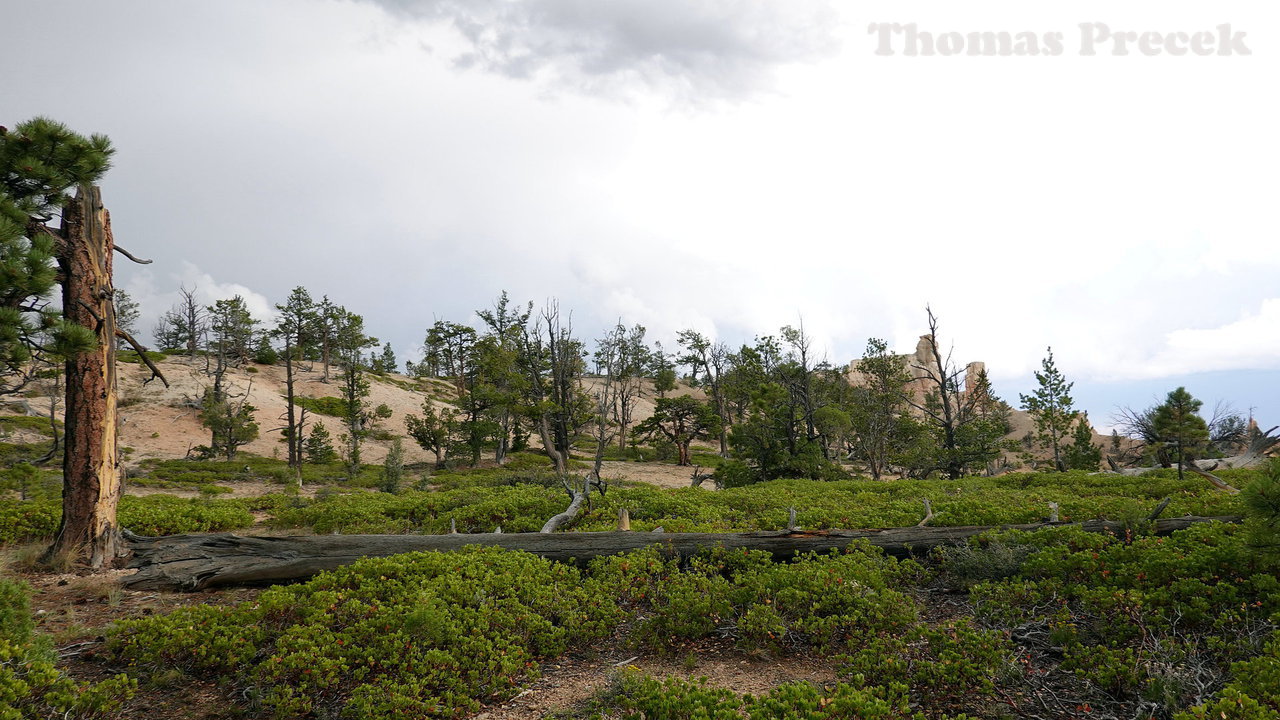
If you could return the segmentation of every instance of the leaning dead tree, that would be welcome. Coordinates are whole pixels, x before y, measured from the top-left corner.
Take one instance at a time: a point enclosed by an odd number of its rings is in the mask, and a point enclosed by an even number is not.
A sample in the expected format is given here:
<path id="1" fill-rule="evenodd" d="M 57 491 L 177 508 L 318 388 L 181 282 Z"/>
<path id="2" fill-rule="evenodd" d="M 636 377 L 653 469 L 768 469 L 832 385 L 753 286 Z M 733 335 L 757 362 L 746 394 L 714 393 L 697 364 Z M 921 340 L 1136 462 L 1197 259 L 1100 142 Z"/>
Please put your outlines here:
<path id="1" fill-rule="evenodd" d="M 898 558 L 927 552 L 934 547 L 956 544 L 995 527 L 989 526 L 951 527 L 914 527 L 873 530 L 841 530 L 807 531 L 794 527 L 788 530 L 735 533 L 668 533 L 627 531 L 451 534 L 437 535 L 375 535 L 272 537 L 245 537 L 232 534 L 190 535 L 150 538 L 126 535 L 133 557 L 129 566 L 140 570 L 123 581 L 131 588 L 196 590 L 214 587 L 278 583 L 302 580 L 366 557 L 378 557 L 417 551 L 455 551 L 471 545 L 494 546 L 531 552 L 555 561 L 582 562 L 658 544 L 673 556 L 688 557 L 713 546 L 764 551 L 779 559 L 788 559 L 799 553 L 840 549 L 862 540 Z M 1153 521 L 1151 533 L 1165 535 L 1205 521 L 1239 522 L 1239 517 L 1188 517 Z M 1086 531 L 1122 535 L 1130 528 L 1123 522 L 1097 520 L 1074 525 Z M 1025 530 L 1069 526 L 1058 523 L 1001 526 L 1006 529 Z"/>

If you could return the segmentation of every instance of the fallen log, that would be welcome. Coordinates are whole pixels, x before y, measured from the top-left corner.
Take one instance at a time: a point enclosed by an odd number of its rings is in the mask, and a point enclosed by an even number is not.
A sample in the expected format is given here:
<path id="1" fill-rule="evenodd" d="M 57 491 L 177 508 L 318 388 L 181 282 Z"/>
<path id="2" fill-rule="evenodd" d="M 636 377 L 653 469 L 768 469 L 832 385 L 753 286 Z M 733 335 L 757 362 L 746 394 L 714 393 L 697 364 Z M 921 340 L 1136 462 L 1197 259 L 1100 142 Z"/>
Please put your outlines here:
<path id="1" fill-rule="evenodd" d="M 1034 530 L 1074 525 L 1069 523 L 1037 523 L 1005 526 L 918 527 L 860 530 L 793 530 L 734 533 L 639 533 L 623 531 L 551 533 L 490 533 L 427 535 L 340 535 L 273 537 L 241 536 L 227 533 L 146 538 L 125 532 L 125 541 L 132 554 L 129 566 L 140 571 L 123 579 L 129 588 L 195 590 L 224 586 L 259 585 L 298 581 L 367 557 L 378 557 L 414 551 L 454 551 L 469 545 L 494 546 L 531 552 L 554 561 L 579 562 L 659 544 L 674 555 L 686 557 L 713 546 L 767 551 L 777 559 L 788 559 L 799 553 L 843 548 L 860 539 L 898 558 L 925 553 L 934 547 L 956 544 L 990 529 Z M 1163 536 L 1203 521 L 1239 522 L 1240 517 L 1186 517 L 1154 521 L 1150 531 Z M 1124 522 L 1096 520 L 1075 525 L 1089 532 L 1123 534 L 1127 528 Z"/>

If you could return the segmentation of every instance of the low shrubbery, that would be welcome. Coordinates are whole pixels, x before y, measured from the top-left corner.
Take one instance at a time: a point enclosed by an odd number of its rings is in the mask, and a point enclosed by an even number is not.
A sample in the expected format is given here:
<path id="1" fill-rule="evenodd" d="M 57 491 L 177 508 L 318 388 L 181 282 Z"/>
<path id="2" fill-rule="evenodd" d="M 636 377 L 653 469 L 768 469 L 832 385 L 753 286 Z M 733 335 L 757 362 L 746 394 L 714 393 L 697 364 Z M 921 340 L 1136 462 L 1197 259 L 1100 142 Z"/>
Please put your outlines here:
<path id="1" fill-rule="evenodd" d="M 1028 655 L 1061 656 L 1058 672 L 1070 673 L 1081 685 L 1080 693 L 1170 713 L 1200 702 L 1229 676 L 1235 677 L 1226 694 L 1238 692 L 1275 709 L 1278 700 L 1274 691 L 1255 696 L 1256 690 L 1245 686 L 1248 677 L 1280 673 L 1280 659 L 1266 656 L 1263 646 L 1280 622 L 1280 562 L 1248 544 L 1241 526 L 1214 523 L 1194 526 L 1169 537 L 1110 537 L 1067 528 L 1019 534 L 1017 541 L 1037 548 L 1022 564 L 1017 577 L 974 585 L 972 597 L 978 618 L 992 626 L 1016 631 Z"/>
<path id="2" fill-rule="evenodd" d="M 927 694 L 936 708 L 956 694 L 979 698 L 991 691 L 991 677 L 1011 661 L 1004 636 L 960 623 L 936 629 L 917 622 L 915 602 L 903 592 L 924 576 L 918 564 L 893 560 L 866 546 L 775 564 L 765 553 L 713 549 L 682 565 L 656 546 L 592 562 L 586 573 L 521 552 L 475 547 L 456 553 L 422 553 L 363 560 L 300 585 L 275 588 L 237 607 L 194 606 L 164 616 L 120 623 L 109 641 L 110 651 L 139 672 L 180 670 L 201 676 L 226 678 L 242 686 L 255 703 L 278 717 L 457 717 L 477 710 L 479 702 L 508 695 L 520 680 L 536 672 L 539 659 L 556 656 L 570 646 L 628 627 L 635 643 L 662 648 L 727 635 L 754 652 L 781 653 L 803 647 L 834 654 L 858 676 L 830 691 L 802 685 L 785 686 L 758 700 L 681 684 L 663 686 L 636 677 L 623 709 L 652 717 L 698 717 L 698 707 L 710 710 L 708 717 L 814 717 L 914 717 L 906 708 Z M 901 670 L 882 665 L 886 655 L 902 658 Z"/>
<path id="3" fill-rule="evenodd" d="M 235 461 L 173 459 L 169 460 L 148 459 L 141 462 L 133 478 L 129 482 L 140 485 L 171 488 L 193 488 L 207 484 L 233 484 L 247 482 L 261 482 L 283 485 L 292 485 L 297 483 L 295 472 L 285 461 L 272 458 L 258 457 L 242 453 Z M 334 484 L 340 484 L 358 487 L 376 487 L 382 468 L 374 465 L 363 466 L 357 480 L 351 481 L 345 467 L 339 462 L 321 464 L 305 463 L 301 466 L 303 484 L 308 486 Z"/>
<path id="4" fill-rule="evenodd" d="M 827 651 L 845 650 L 881 633 L 897 632 L 915 621 L 913 601 L 890 587 L 921 571 L 914 562 L 899 563 L 866 546 L 852 546 L 845 552 L 805 555 L 790 563 L 775 563 L 767 552 L 717 549 L 691 560 L 683 571 L 677 559 L 669 559 L 657 547 L 593 561 L 592 578 L 638 616 L 634 633 L 637 640 L 660 648 L 712 636 L 733 636 L 744 649 L 774 651 L 801 646 Z"/>
<path id="5" fill-rule="evenodd" d="M 521 679 L 537 672 L 538 659 L 559 655 L 570 645 L 604 635 L 619 618 L 616 604 L 587 590 L 577 569 L 525 554 L 492 549 L 473 549 L 451 554 L 419 553 L 362 561 L 296 586 L 272 588 L 255 601 L 230 608 L 197 606 L 162 617 L 121 623 L 110 640 L 110 647 L 123 661 L 147 671 L 172 668 L 235 679 L 250 693 L 253 701 L 278 717 L 385 717 L 456 718 L 478 710 L 480 700 L 509 695 Z"/>
<path id="6" fill-rule="evenodd" d="M 613 710 L 624 720 L 686 720 L 693 717 L 702 720 L 830 720 L 856 718 L 860 720 L 924 720 L 925 714 L 913 710 L 905 685 L 868 685 L 863 677 L 855 677 L 852 682 L 842 682 L 829 689 L 802 682 L 782 684 L 763 696 L 740 695 L 725 689 L 709 687 L 703 682 L 674 679 L 659 681 L 635 672 L 628 672 L 621 676 L 612 692 L 598 704 Z M 957 716 L 951 720 L 961 720 L 967 716 Z"/>
<path id="7" fill-rule="evenodd" d="M 313 413 L 334 417 L 345 418 L 348 413 L 347 403 L 341 398 L 329 396 L 315 398 L 300 396 L 295 396 L 293 400 L 295 405 Z"/>
<path id="8" fill-rule="evenodd" d="M 121 527 L 143 535 L 167 535 L 184 533 L 225 531 L 249 527 L 255 522 L 246 502 L 237 500 L 212 500 L 201 498 L 186 499 L 169 495 L 158 494 L 141 497 L 127 496 L 121 499 L 118 511 L 118 521 Z M 6 544 L 46 539 L 56 533 L 61 517 L 61 500 L 48 499 L 37 501 L 0 500 L 0 544 Z"/>
<path id="9" fill-rule="evenodd" d="M 1047 675 L 1064 696 L 1133 717 L 1142 707 L 1179 720 L 1274 717 L 1280 668 L 1280 560 L 1248 542 L 1258 534 L 1240 526 L 1204 524 L 1165 538 L 1144 537 L 1145 517 L 1162 497 L 1173 498 L 1166 514 L 1239 514 L 1245 504 L 1196 480 L 1159 472 L 1142 478 L 1040 473 L 987 478 L 891 482 L 780 480 L 720 491 L 617 485 L 593 497 L 572 529 L 612 530 L 620 508 L 630 509 L 633 529 L 734 531 L 785 528 L 791 506 L 803 528 L 913 526 L 930 497 L 938 526 L 1037 522 L 1056 501 L 1063 521 L 1103 517 L 1132 521 L 1121 539 L 1063 527 L 1029 533 L 994 532 L 932 557 L 936 573 L 864 546 L 777 564 L 762 552 L 713 550 L 682 563 L 656 547 L 591 562 L 585 571 L 494 548 L 365 560 L 299 585 L 276 588 L 235 607 L 195 606 L 164 616 L 124 623 L 111 635 L 110 650 L 140 673 L 177 670 L 234 684 L 251 713 L 290 717 L 459 717 L 508 694 L 545 659 L 622 629 L 626 643 L 684 653 L 710 642 L 730 642 L 752 655 L 822 652 L 840 669 L 842 681 L 827 688 L 790 683 L 756 699 L 685 682 L 662 683 L 631 674 L 621 681 L 622 692 L 599 701 L 606 717 L 809 718 L 941 718 L 960 711 L 985 713 L 1009 698 L 1029 697 Z M 278 494 L 239 500 L 126 497 L 120 507 L 120 525 L 146 535 L 233 529 L 253 524 L 252 511 L 267 511 L 276 526 L 319 532 L 446 532 L 535 531 L 569 501 L 542 456 L 516 454 L 504 468 L 440 472 L 429 479 L 438 489 L 393 494 L 326 489 L 314 500 Z M 276 471 L 281 462 L 250 457 L 239 463 L 151 462 L 151 477 L 193 488 Z M 58 526 L 57 501 L 1 501 L 0 542 L 46 537 Z M 924 586 L 969 592 L 976 617 L 921 622 L 918 602 Z M 20 626 L 24 610 L 5 613 L 4 587 L 0 585 L 0 627 Z M 1259 473 L 1237 472 L 1227 478 L 1241 488 L 1258 481 Z M 5 668 L 32 667 L 33 655 L 12 656 Z M 1261 483 L 1245 497 L 1271 497 Z"/>
<path id="10" fill-rule="evenodd" d="M 797 509 L 797 524 L 808 529 L 912 526 L 924 515 L 920 498 L 930 497 L 935 514 L 934 525 L 991 525 L 1040 522 L 1048 516 L 1048 502 L 1057 502 L 1064 522 L 1101 518 L 1132 521 L 1136 529 L 1162 497 L 1172 497 L 1166 515 L 1229 515 L 1242 513 L 1241 500 L 1215 490 L 1197 478 L 1178 483 L 1175 474 L 1155 473 L 1148 486 L 1120 476 L 1092 476 L 1082 473 L 1040 473 L 998 477 L 894 482 L 779 480 L 719 491 L 696 488 L 667 489 L 645 484 L 615 486 L 602 496 L 596 493 L 571 528 L 577 530 L 613 530 L 620 509 L 628 508 L 633 529 L 646 531 L 661 526 L 670 532 L 718 532 L 783 529 L 788 521 L 788 507 Z M 530 456 L 502 468 L 441 472 L 429 478 L 438 492 L 407 492 L 394 499 L 365 494 L 330 496 L 277 519 L 282 527 L 309 527 L 318 532 L 444 532 L 451 517 L 474 532 L 519 528 L 535 530 L 568 503 L 557 476 L 544 468 L 546 459 Z"/>
<path id="11" fill-rule="evenodd" d="M 136 687 L 136 682 L 124 674 L 95 684 L 78 683 L 54 666 L 56 656 L 46 638 L 33 636 L 33 625 L 26 587 L 0 577 L 0 720 L 23 720 L 27 718 L 101 718 L 114 717 L 122 704 L 131 697 Z"/>

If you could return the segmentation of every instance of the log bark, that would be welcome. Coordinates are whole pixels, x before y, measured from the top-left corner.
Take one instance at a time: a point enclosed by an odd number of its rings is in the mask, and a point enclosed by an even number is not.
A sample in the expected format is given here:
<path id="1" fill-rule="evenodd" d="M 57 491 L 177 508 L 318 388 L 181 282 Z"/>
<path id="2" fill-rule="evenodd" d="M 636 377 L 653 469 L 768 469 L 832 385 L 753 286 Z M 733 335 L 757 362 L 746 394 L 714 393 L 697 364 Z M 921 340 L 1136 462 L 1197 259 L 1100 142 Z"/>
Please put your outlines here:
<path id="1" fill-rule="evenodd" d="M 96 332 L 97 349 L 66 359 L 66 380 L 63 512 L 60 527 L 46 557 L 70 552 L 96 570 L 113 565 L 118 555 L 119 535 L 115 516 L 122 489 L 119 470 L 117 402 L 115 365 L 116 331 L 113 302 L 112 263 L 114 242 L 109 217 L 97 187 L 82 187 L 65 211 L 61 233 L 63 243 L 58 259 L 62 277 L 64 318 Z"/>
<path id="2" fill-rule="evenodd" d="M 567 533 L 494 533 L 427 535 L 342 535 L 279 537 L 246 537 L 233 534 L 188 535 L 153 538 L 125 535 L 133 556 L 129 566 L 140 570 L 123 581 L 129 588 L 197 590 L 215 587 L 280 583 L 307 579 L 315 574 L 355 562 L 362 557 L 378 557 L 414 551 L 454 551 L 469 545 L 496 546 L 531 552 L 555 561 L 580 562 L 658 544 L 674 555 L 686 557 L 713 546 L 767 551 L 778 559 L 788 559 L 799 553 L 843 548 L 861 539 L 898 558 L 924 553 L 935 547 L 959 543 L 994 526 L 914 527 L 873 530 L 767 531 L 740 533 L 639 533 L 623 531 Z M 1205 521 L 1239 522 L 1239 517 L 1187 517 L 1156 521 L 1150 530 L 1159 536 Z M 1126 524 L 1113 521 L 1092 521 L 1076 525 L 1086 531 L 1124 535 Z M 1067 524 L 1039 524 L 1000 526 L 1007 529 L 1034 530 Z"/>

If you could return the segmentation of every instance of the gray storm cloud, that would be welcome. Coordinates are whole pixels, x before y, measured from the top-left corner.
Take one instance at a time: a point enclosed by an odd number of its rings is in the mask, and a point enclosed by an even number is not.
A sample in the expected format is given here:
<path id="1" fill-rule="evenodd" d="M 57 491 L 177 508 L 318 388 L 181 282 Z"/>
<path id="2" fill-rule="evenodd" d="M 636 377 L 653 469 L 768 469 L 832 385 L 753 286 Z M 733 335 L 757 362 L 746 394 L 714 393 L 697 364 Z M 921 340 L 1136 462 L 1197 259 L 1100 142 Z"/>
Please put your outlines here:
<path id="1" fill-rule="evenodd" d="M 824 0 L 751 1 L 701 0 L 621 0 L 613 3 L 596 0 L 475 0 L 366 0 L 398 16 L 454 27 L 468 48 L 452 59 L 456 65 L 523 79 L 549 74 L 553 81 L 595 91 L 620 91 L 634 83 L 695 97 L 734 98 L 751 95 L 768 88 L 774 69 L 783 64 L 814 61 L 832 55 L 841 45 L 834 34 L 838 25 L 836 12 Z"/>

